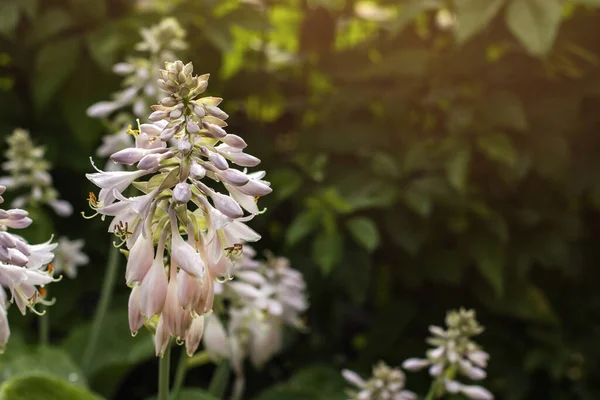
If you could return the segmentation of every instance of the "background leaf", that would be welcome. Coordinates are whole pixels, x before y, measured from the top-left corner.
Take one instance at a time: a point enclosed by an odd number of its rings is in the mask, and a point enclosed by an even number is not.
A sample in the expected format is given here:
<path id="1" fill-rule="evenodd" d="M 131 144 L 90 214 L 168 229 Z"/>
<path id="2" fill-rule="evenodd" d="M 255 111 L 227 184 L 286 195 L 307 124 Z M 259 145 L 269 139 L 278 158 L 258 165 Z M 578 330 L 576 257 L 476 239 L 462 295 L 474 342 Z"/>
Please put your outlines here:
<path id="1" fill-rule="evenodd" d="M 28 375 L 26 376 L 18 377 L 3 383 L 0 387 L 0 400 L 101 400 L 102 398 L 85 389 L 55 377 L 43 375 Z"/>
<path id="2" fill-rule="evenodd" d="M 558 0 L 511 0 L 506 11 L 506 16 L 507 24 L 512 33 L 518 38 L 528 51 L 535 55 L 544 55 L 550 50 L 555 40 L 559 27 L 561 19 L 562 3 Z"/>

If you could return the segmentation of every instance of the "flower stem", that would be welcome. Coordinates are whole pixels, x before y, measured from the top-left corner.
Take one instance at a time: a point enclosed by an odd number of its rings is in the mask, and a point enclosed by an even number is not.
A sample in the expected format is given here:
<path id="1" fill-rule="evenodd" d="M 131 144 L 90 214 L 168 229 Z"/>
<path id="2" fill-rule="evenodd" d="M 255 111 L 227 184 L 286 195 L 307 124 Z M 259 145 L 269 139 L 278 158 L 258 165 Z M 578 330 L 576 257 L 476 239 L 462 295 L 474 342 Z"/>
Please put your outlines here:
<path id="1" fill-rule="evenodd" d="M 433 400 L 437 397 L 437 393 L 440 382 L 439 378 L 438 380 L 437 378 L 432 384 L 429 391 L 426 396 L 425 399 L 426 400 Z"/>
<path id="2" fill-rule="evenodd" d="M 163 356 L 159 359 L 159 380 L 158 385 L 159 389 L 158 394 L 158 400 L 169 400 L 169 388 L 170 366 L 170 362 L 171 346 L 169 342 Z"/>
<path id="3" fill-rule="evenodd" d="M 111 243 L 109 255 L 104 278 L 100 300 L 97 306 L 93 320 L 91 334 L 83 355 L 82 368 L 85 374 L 88 374 L 95 351 L 104 319 L 110 304 L 115 284 L 119 261 L 119 249 L 115 247 Z"/>
<path id="4" fill-rule="evenodd" d="M 38 321 L 39 337 L 39 341 L 40 345 L 45 346 L 49 345 L 49 333 L 50 329 L 49 312 L 47 308 L 45 308 L 45 315 L 39 316 Z"/>
<path id="5" fill-rule="evenodd" d="M 179 361 L 175 376 L 175 379 L 172 392 L 173 394 L 173 399 L 177 400 L 180 391 L 182 386 L 188 369 L 206 364 L 212 361 L 207 351 L 203 351 L 197 354 L 190 358 L 186 356 L 185 349 L 182 349 L 179 357 Z"/>

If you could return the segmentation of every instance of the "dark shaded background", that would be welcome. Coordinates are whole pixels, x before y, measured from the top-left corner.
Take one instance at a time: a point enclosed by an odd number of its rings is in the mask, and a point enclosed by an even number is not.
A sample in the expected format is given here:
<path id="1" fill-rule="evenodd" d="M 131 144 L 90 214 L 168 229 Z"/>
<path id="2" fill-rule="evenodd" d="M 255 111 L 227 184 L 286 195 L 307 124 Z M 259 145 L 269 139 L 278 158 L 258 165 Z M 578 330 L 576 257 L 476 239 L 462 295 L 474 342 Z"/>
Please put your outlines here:
<path id="1" fill-rule="evenodd" d="M 87 210 L 89 160 L 105 132 L 101 123 L 86 116 L 85 109 L 118 89 L 120 81 L 109 68 L 125 57 L 139 40 L 138 29 L 158 22 L 164 14 L 176 17 L 187 30 L 188 56 L 198 72 L 211 72 L 209 94 L 224 97 L 223 109 L 230 114 L 230 131 L 241 134 L 266 171 L 275 191 L 260 202 L 268 211 L 252 223 L 264 239 L 255 247 L 288 257 L 308 280 L 311 307 L 306 317 L 310 333 L 291 335 L 290 345 L 261 372 L 248 368 L 248 398 L 308 367 L 299 378 L 260 398 L 343 398 L 336 370 L 346 366 L 367 375 L 373 362 L 382 359 L 392 366 L 424 353 L 428 324 L 442 324 L 446 309 L 473 306 L 486 330 L 480 341 L 491 355 L 487 387 L 501 399 L 599 399 L 600 295 L 598 288 L 600 177 L 600 15 L 593 0 L 565 2 L 559 22 L 549 17 L 554 0 L 510 0 L 487 22 L 489 7 L 467 1 L 438 2 L 456 10 L 462 31 L 476 25 L 474 36 L 457 45 L 452 31 L 436 25 L 437 6 L 429 7 L 426 1 L 379 1 L 380 6 L 401 10 L 383 22 L 357 15 L 357 1 L 268 1 L 264 7 L 233 1 L 199 0 L 159 1 L 163 11 L 138 12 L 133 2 L 114 0 L 0 0 L 0 135 L 4 138 L 18 126 L 29 130 L 37 143 L 45 145 L 58 191 L 79 210 Z M 59 301 L 51 310 L 53 344 L 67 350 L 77 363 L 100 289 L 110 240 L 104 222 L 74 216 L 63 220 L 42 209 L 28 237 L 42 241 L 53 231 L 84 240 L 92 261 L 73 282 L 66 280 L 50 288 Z M 156 363 L 147 337 L 130 339 L 125 318 L 128 290 L 121 278 L 104 336 L 105 346 L 88 380 L 93 390 L 113 398 L 140 399 L 155 393 Z M 35 318 L 22 318 L 11 309 L 12 340 L 8 352 L 20 348 L 14 341 L 36 342 Z M 214 367 L 208 366 L 190 371 L 186 386 L 207 386 Z M 511 24 L 507 10 L 511 3 L 523 3 L 535 18 Z M 423 393 L 429 385 L 424 373 L 408 375 L 408 388 Z M 268 46 L 294 56 L 278 64 Z M 554 43 L 549 51 L 541 50 L 546 42 Z M 298 395 L 283 394 L 286 387 Z"/>

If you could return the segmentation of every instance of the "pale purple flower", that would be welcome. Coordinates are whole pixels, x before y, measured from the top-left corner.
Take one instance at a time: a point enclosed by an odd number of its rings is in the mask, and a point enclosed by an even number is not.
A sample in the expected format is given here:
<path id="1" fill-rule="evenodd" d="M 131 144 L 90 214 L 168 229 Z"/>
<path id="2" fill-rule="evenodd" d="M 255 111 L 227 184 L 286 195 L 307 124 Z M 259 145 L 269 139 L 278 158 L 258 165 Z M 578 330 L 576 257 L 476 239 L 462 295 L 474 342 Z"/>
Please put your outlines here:
<path id="1" fill-rule="evenodd" d="M 34 145 L 28 132 L 22 129 L 15 129 L 12 134 L 7 138 L 8 148 L 5 154 L 7 161 L 2 164 L 3 169 L 10 175 L 0 179 L 1 184 L 13 190 L 28 190 L 29 193 L 18 196 L 12 203 L 12 207 L 24 207 L 28 205 L 35 206 L 41 204 L 45 204 L 51 207 L 56 214 L 63 217 L 71 215 L 73 210 L 69 202 L 58 198 L 58 193 L 53 186 L 52 178 L 48 171 L 51 165 L 44 159 L 45 149 Z"/>
<path id="2" fill-rule="evenodd" d="M 238 399 L 242 395 L 244 387 L 243 361 L 247 356 L 255 367 L 260 368 L 282 349 L 283 329 L 286 325 L 299 329 L 304 328 L 299 316 L 308 308 L 303 277 L 299 272 L 291 268 L 287 259 L 268 256 L 265 262 L 254 260 L 255 251 L 247 245 L 230 248 L 233 258 L 233 264 L 226 266 L 233 279 L 215 283 L 216 301 L 229 304 L 223 314 L 213 315 L 206 320 L 206 330 L 203 341 L 206 349 L 214 359 L 227 358 L 231 360 L 236 377 L 235 392 Z M 220 316 L 226 320 L 226 329 L 218 318 Z"/>
<path id="3" fill-rule="evenodd" d="M 254 174 L 234 169 L 216 148 L 219 142 L 204 124 L 217 126 L 224 139 L 237 150 L 248 146 L 242 138 L 225 132 L 227 114 L 217 107 L 221 99 L 200 96 L 207 86 L 208 75 L 194 76 L 192 64 L 166 63 L 166 69 L 160 71 L 159 86 L 168 92 L 149 116 L 153 123 L 138 124 L 138 130 L 128 129 L 127 133 L 134 138 L 133 145 L 116 151 L 109 158 L 118 164 L 136 166 L 133 171 L 98 171 L 87 175 L 88 179 L 101 189 L 97 198 L 92 192 L 88 200 L 96 214 L 113 217 L 109 228 L 129 250 L 125 280 L 131 287 L 129 325 L 134 334 L 145 322 L 155 333 L 156 355 L 161 356 L 170 337 L 186 342 L 186 350 L 191 356 L 199 344 L 204 326 L 211 330 L 211 323 L 202 316 L 212 310 L 216 277 L 229 277 L 234 265 L 237 249 L 261 236 L 245 224 L 259 213 L 256 203 L 259 196 L 269 194 L 271 189 L 263 173 Z M 276 318 L 282 319 L 285 309 L 306 309 L 302 301 L 283 305 L 274 287 L 251 287 L 257 293 L 255 309 L 262 312 L 261 305 Z M 256 353 L 252 358 L 263 361 L 256 349 L 277 345 L 278 327 L 274 335 L 267 330 L 255 330 L 255 341 L 242 344 L 229 341 L 231 347 Z M 203 178 L 224 183 L 225 191 L 205 184 Z M 239 194 L 231 194 L 229 187 L 239 188 Z M 238 198 L 243 199 L 244 206 L 239 205 Z M 118 70 L 129 70 L 124 64 Z M 134 189 L 141 193 L 131 194 Z"/>
<path id="4" fill-rule="evenodd" d="M 342 375 L 354 388 L 347 390 L 347 394 L 351 400 L 417 400 L 416 394 L 405 389 L 405 383 L 406 379 L 404 373 L 401 369 L 388 367 L 384 362 L 380 362 L 373 366 L 372 378 L 366 380 L 361 377 L 356 372 L 346 369 L 342 371 Z"/>
<path id="5" fill-rule="evenodd" d="M 64 272 L 69 278 L 75 278 L 77 275 L 77 267 L 89 264 L 89 258 L 82 250 L 84 243 L 83 239 L 71 240 L 65 237 L 60 237 L 55 250 L 54 266 L 54 270 L 58 273 Z"/>
<path id="6" fill-rule="evenodd" d="M 487 375 L 485 369 L 490 355 L 484 351 L 471 339 L 484 331 L 476 319 L 474 310 L 462 309 L 448 312 L 446 318 L 447 330 L 437 326 L 430 326 L 429 330 L 433 336 L 428 339 L 428 343 L 435 347 L 426 352 L 426 358 L 410 358 L 404 361 L 403 368 L 410 371 L 417 371 L 427 367 L 430 375 L 438 382 L 444 381 L 443 389 L 451 393 L 460 393 L 474 400 L 493 400 L 493 395 L 483 387 L 464 385 L 456 380 L 446 379 L 447 371 L 451 370 L 460 375 L 476 381 L 485 379 Z"/>
<path id="7" fill-rule="evenodd" d="M 45 291 L 44 286 L 54 281 L 52 274 L 53 270 L 48 265 L 53 259 L 53 251 L 57 245 L 48 242 L 37 245 L 30 245 L 21 237 L 7 230 L 11 228 L 24 228 L 32 223 L 26 211 L 18 209 L 0 210 L 0 353 L 4 350 L 10 335 L 10 330 L 8 322 L 6 308 L 11 303 L 15 303 L 22 314 L 26 313 L 27 308 L 39 314 L 35 309 L 35 305 L 39 303 L 48 305 L 52 303 L 44 300 Z M 7 188 L 0 185 L 0 204 L 4 201 L 2 194 Z M 11 294 L 9 302 L 5 289 Z"/>

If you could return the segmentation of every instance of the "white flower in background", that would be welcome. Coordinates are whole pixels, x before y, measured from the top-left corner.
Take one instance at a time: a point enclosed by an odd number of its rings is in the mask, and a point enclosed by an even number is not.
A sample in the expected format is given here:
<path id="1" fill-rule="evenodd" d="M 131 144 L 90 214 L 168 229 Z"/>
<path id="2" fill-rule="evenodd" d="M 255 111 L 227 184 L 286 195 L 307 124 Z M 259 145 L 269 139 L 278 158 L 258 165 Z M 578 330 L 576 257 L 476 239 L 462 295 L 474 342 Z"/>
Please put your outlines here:
<path id="1" fill-rule="evenodd" d="M 162 356 L 170 337 L 185 342 L 188 356 L 194 353 L 201 339 L 204 323 L 204 315 L 212 310 L 215 280 L 219 277 L 229 277 L 237 248 L 244 243 L 260 240 L 260 236 L 245 224 L 259 213 L 257 199 L 271 192 L 270 184 L 263 180 L 264 172 L 248 173 L 233 167 L 230 163 L 246 167 L 257 166 L 260 160 L 242 151 L 247 144 L 241 137 L 225 132 L 227 114 L 219 108 L 220 98 L 199 96 L 207 89 L 209 75 L 193 76 L 193 64 L 166 63 L 157 83 L 167 94 L 148 117 L 153 123 L 140 124 L 139 130 L 128 130 L 136 145 L 113 153 L 110 158 L 118 164 L 137 165 L 134 171 L 99 171 L 86 176 L 101 189 L 97 198 L 92 192 L 89 198 L 90 205 L 99 215 L 113 217 L 108 229 L 117 235 L 128 248 L 128 259 L 125 279 L 132 290 L 129 302 L 130 330 L 134 333 L 145 324 L 155 331 L 156 354 Z M 205 178 L 223 184 L 225 192 L 220 192 L 204 183 Z M 123 194 L 129 186 L 142 192 L 137 196 L 127 197 Z"/>
<path id="2" fill-rule="evenodd" d="M 426 358 L 411 358 L 404 361 L 403 368 L 410 371 L 416 371 L 429 367 L 429 374 L 440 383 L 439 388 L 441 392 L 445 391 L 451 393 L 461 393 L 467 397 L 476 400 L 490 400 L 494 398 L 490 392 L 481 386 L 462 384 L 456 380 L 459 374 L 475 381 L 484 380 L 487 375 L 485 371 L 490 355 L 484 351 L 471 339 L 484 331 L 477 321 L 474 310 L 461 309 L 457 311 L 450 311 L 446 316 L 447 331 L 437 326 L 432 326 L 428 329 L 434 335 L 426 341 L 435 348 L 427 351 Z"/>
<path id="3" fill-rule="evenodd" d="M 6 309 L 9 303 L 15 303 L 23 315 L 26 313 L 27 308 L 39 314 L 34 308 L 36 304 L 40 303 L 48 305 L 52 303 L 44 300 L 45 291 L 44 285 L 54 281 L 52 274 L 52 268 L 47 267 L 53 258 L 52 250 L 57 246 L 49 242 L 37 245 L 29 245 L 23 238 L 7 231 L 9 228 L 16 229 L 27 228 L 32 222 L 26 211 L 19 209 L 0 210 L 0 352 L 3 352 L 10 335 L 10 331 Z M 0 204 L 4 201 L 2 195 L 7 188 L 0 185 Z M 10 292 L 10 300 L 8 297 L 6 291 Z"/>
<path id="4" fill-rule="evenodd" d="M 72 212 L 72 207 L 70 203 L 64 200 L 58 199 L 58 193 L 53 186 L 52 178 L 49 173 L 50 165 L 44 158 L 45 148 L 34 145 L 28 132 L 22 129 L 16 129 L 7 139 L 8 149 L 5 154 L 7 159 L 2 165 L 3 169 L 10 175 L 0 178 L 0 184 L 12 190 L 24 188 L 31 192 L 15 198 L 12 204 L 13 207 L 36 206 L 40 204 L 49 205 L 59 216 L 69 216 Z"/>
<path id="5" fill-rule="evenodd" d="M 347 392 L 350 400 L 416 400 L 417 396 L 412 392 L 404 389 L 406 380 L 404 372 L 398 368 L 392 368 L 381 361 L 373 367 L 372 377 L 366 381 L 355 372 L 347 369 L 342 371 L 343 378 L 358 389 L 349 389 Z"/>
<path id="6" fill-rule="evenodd" d="M 446 8 L 441 8 L 436 12 L 435 20 L 436 24 L 440 30 L 445 31 L 454 28 L 457 23 L 456 19 L 456 15 Z"/>
<path id="7" fill-rule="evenodd" d="M 229 358 L 237 377 L 234 392 L 234 398 L 241 398 L 244 386 L 243 361 L 247 356 L 255 367 L 259 368 L 281 350 L 283 329 L 287 325 L 298 329 L 304 327 L 299 317 L 308 307 L 305 289 L 305 283 L 301 273 L 291 268 L 287 259 L 269 256 L 265 262 L 260 262 L 253 259 L 255 252 L 250 246 L 239 247 L 231 251 L 239 251 L 243 253 L 232 270 L 233 279 L 225 282 L 215 282 L 216 302 L 222 307 L 216 307 L 216 313 L 207 318 L 203 344 L 213 359 Z M 223 327 L 225 320 L 227 328 Z"/>
<path id="8" fill-rule="evenodd" d="M 89 258 L 82 250 L 84 243 L 83 239 L 71 240 L 65 237 L 60 237 L 55 250 L 54 269 L 56 273 L 63 273 L 70 278 L 75 278 L 77 275 L 77 267 L 88 264 Z"/>
<path id="9" fill-rule="evenodd" d="M 118 151 L 133 146 L 133 138 L 127 134 L 127 128 L 134 117 L 145 118 L 148 114 L 149 108 L 163 97 L 156 85 L 157 71 L 164 66 L 166 61 L 173 61 L 177 59 L 176 53 L 186 49 L 187 45 L 184 41 L 185 31 L 174 18 L 170 17 L 149 28 L 141 28 L 140 33 L 143 40 L 136 44 L 135 48 L 141 55 L 129 57 L 126 61 L 115 64 L 112 70 L 117 74 L 123 76 L 123 89 L 112 96 L 112 100 L 99 102 L 89 107 L 87 111 L 88 116 L 96 118 L 103 118 L 113 133 L 104 136 L 102 145 L 97 149 L 97 155 L 107 157 Z M 114 169 L 117 164 L 109 163 L 107 169 Z M 120 112 L 113 116 L 116 111 Z M 107 119 L 112 116 L 111 120 Z"/>

